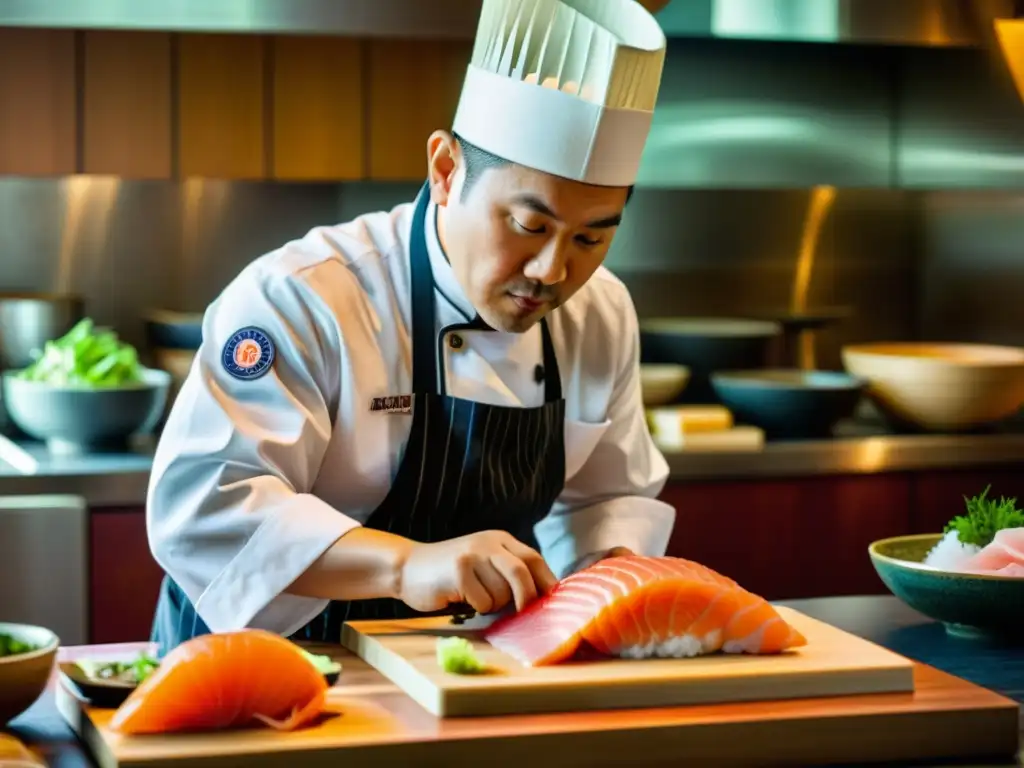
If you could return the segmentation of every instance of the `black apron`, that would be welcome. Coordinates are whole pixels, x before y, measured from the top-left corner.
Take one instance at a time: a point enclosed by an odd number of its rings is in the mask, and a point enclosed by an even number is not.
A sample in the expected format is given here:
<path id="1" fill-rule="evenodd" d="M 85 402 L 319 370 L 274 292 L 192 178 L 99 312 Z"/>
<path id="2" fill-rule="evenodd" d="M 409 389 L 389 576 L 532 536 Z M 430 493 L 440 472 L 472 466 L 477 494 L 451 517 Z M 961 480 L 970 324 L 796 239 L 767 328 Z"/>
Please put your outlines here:
<path id="1" fill-rule="evenodd" d="M 545 390 L 545 405 L 527 408 L 495 406 L 448 396 L 438 375 L 440 339 L 435 338 L 435 285 L 425 238 L 429 194 L 425 187 L 415 208 L 410 237 L 413 361 L 412 425 L 405 451 L 387 496 L 364 523 L 365 527 L 386 531 L 420 542 L 435 542 L 486 530 L 504 530 L 530 546 L 537 546 L 532 528 L 548 514 L 563 488 L 565 476 L 564 407 L 557 361 L 546 320 L 542 320 L 543 364 L 539 370 Z M 324 611 L 292 636 L 296 639 L 340 643 L 341 627 L 345 621 L 363 619 L 407 618 L 421 615 L 400 601 L 388 598 L 346 602 L 332 601 Z M 184 641 L 210 631 L 179 586 L 165 576 L 157 608 L 152 637 L 161 655 Z M 442 338 L 455 327 L 443 329 Z M 398 415 L 381 418 L 408 418 Z"/>

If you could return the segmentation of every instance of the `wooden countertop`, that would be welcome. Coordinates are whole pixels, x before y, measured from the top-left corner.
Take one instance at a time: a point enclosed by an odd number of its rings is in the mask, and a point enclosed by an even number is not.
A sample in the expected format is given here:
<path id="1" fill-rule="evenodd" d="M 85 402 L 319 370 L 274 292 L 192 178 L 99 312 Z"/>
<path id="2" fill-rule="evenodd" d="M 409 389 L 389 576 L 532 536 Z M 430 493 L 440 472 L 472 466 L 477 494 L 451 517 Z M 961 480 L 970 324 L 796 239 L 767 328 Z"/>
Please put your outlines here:
<path id="1" fill-rule="evenodd" d="M 878 643 L 906 656 L 999 692 L 1019 702 L 1024 702 L 1024 654 L 1018 649 L 1001 649 L 947 637 L 941 626 L 915 613 L 892 597 L 845 597 L 794 601 L 784 603 L 802 612 Z M 10 731 L 39 753 L 52 768 L 83 768 L 93 765 L 57 712 L 54 701 L 55 675 L 50 688 L 30 710 L 11 724 Z M 369 694 L 386 698 L 401 696 L 393 686 L 356 658 L 346 663 L 346 679 L 372 688 Z M 80 646 L 62 649 L 62 659 L 80 657 L 96 652 L 94 647 Z M 1024 751 L 1015 762 L 978 765 L 973 768 L 1005 768 L 1024 765 Z M 130 652 L 146 645 L 141 643 L 124 647 Z M 102 646 L 106 653 L 113 646 Z M 599 718 L 604 716 L 596 712 L 592 717 Z"/>

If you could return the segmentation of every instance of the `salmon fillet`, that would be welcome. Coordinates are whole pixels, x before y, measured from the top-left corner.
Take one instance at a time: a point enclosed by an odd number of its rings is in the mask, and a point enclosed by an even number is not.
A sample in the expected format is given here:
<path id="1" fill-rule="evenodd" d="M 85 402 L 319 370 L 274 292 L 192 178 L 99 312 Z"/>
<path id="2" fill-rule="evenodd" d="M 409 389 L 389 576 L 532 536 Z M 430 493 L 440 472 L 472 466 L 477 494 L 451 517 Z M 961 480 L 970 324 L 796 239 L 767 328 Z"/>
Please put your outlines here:
<path id="1" fill-rule="evenodd" d="M 492 646 L 529 666 L 558 664 L 588 647 L 604 656 L 636 659 L 653 657 L 682 658 L 718 652 L 732 653 L 771 654 L 806 645 L 806 639 L 786 622 L 766 600 L 744 589 L 734 581 L 702 565 L 681 558 L 632 556 L 607 559 L 563 579 L 550 593 L 532 602 L 519 613 L 500 618 L 483 635 Z"/>
<path id="2" fill-rule="evenodd" d="M 187 641 L 168 653 L 154 672 L 137 686 L 116 712 L 110 723 L 110 729 L 125 734 L 142 734 L 182 731 L 208 731 L 263 723 L 279 730 L 292 730 L 314 719 L 323 709 L 328 685 L 323 676 L 294 643 L 274 633 L 251 630 L 205 635 Z"/>

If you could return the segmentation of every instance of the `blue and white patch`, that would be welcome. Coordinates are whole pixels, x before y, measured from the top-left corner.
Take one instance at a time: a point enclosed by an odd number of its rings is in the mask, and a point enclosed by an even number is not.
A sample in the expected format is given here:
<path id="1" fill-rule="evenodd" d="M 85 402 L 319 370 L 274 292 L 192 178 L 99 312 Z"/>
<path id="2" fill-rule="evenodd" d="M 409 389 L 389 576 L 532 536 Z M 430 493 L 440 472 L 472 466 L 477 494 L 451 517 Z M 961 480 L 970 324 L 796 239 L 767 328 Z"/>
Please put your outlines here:
<path id="1" fill-rule="evenodd" d="M 258 379 L 267 373 L 273 365 L 276 353 L 274 344 L 265 332 L 255 327 L 247 327 L 236 332 L 225 344 L 222 354 L 222 364 L 226 371 L 235 378 L 248 381 Z"/>

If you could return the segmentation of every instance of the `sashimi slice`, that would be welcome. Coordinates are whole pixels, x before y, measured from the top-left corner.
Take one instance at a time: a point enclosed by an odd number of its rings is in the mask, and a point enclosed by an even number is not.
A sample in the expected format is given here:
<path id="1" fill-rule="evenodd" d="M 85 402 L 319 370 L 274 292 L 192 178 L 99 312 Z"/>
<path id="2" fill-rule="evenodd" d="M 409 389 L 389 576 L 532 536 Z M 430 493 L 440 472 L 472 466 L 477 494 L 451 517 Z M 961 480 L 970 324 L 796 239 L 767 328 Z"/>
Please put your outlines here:
<path id="1" fill-rule="evenodd" d="M 110 723 L 111 729 L 124 734 L 144 734 L 183 731 L 205 731 L 227 729 L 261 723 L 279 730 L 293 730 L 313 720 L 322 711 L 328 686 L 322 674 L 306 657 L 298 646 L 281 636 L 261 630 L 250 629 L 236 632 L 203 635 L 183 643 L 167 654 L 155 671 L 136 688 L 118 709 Z"/>
<path id="2" fill-rule="evenodd" d="M 664 657 L 681 658 L 718 652 L 760 654 L 771 654 L 806 645 L 806 638 L 784 620 L 766 600 L 740 587 L 736 582 L 700 564 L 682 558 L 631 556 L 607 559 L 563 579 L 550 593 L 534 601 L 521 611 L 497 620 L 483 635 L 491 645 L 530 667 L 563 663 L 588 647 L 607 657 L 634 658 Z"/>
<path id="3" fill-rule="evenodd" d="M 1024 577 L 1024 527 L 1002 529 L 996 532 L 993 541 L 961 564 L 959 570 L 970 573 L 1016 577 Z"/>

